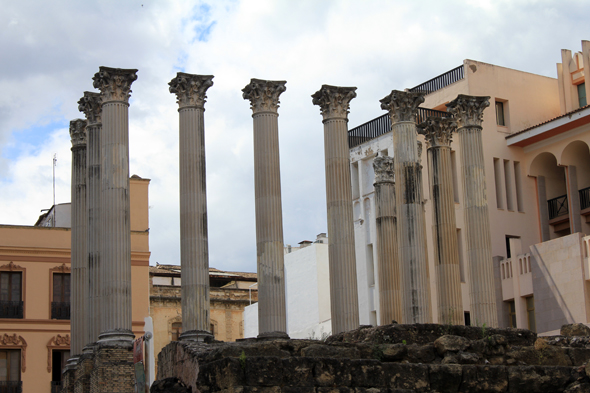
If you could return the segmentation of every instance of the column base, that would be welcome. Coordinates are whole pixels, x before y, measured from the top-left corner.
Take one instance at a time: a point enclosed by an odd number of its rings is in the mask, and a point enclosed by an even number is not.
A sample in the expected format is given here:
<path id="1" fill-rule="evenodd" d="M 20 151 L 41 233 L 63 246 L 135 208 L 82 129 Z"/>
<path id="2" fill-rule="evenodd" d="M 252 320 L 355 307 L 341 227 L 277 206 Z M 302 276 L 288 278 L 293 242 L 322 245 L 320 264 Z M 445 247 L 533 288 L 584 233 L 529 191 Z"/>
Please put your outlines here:
<path id="1" fill-rule="evenodd" d="M 93 354 L 96 348 L 97 344 L 96 342 L 92 342 L 94 343 L 87 344 L 87 345 L 83 347 L 82 354 L 85 355 L 89 355 Z"/>
<path id="2" fill-rule="evenodd" d="M 133 361 L 133 345 L 131 341 L 122 341 L 112 340 L 103 342 L 99 341 L 92 358 L 92 368 L 90 372 L 90 391 L 96 393 L 125 393 L 134 391 L 135 379 L 135 373 Z"/>
<path id="3" fill-rule="evenodd" d="M 119 344 L 123 345 L 128 344 L 132 345 L 135 338 L 135 336 L 132 331 L 125 329 L 112 329 L 101 333 L 99 336 L 99 339 L 97 343 L 100 346 L 107 344 Z"/>
<path id="4" fill-rule="evenodd" d="M 181 333 L 180 337 L 180 341 L 190 341 L 203 342 L 208 343 L 214 340 L 214 336 L 210 332 L 203 330 L 191 330 L 186 332 Z"/>
<path id="5" fill-rule="evenodd" d="M 79 359 L 79 355 L 76 354 L 68 359 L 66 362 L 66 366 L 65 366 L 64 370 L 75 370 L 77 366 Z"/>
<path id="6" fill-rule="evenodd" d="M 75 371 L 74 388 L 73 393 L 90 393 L 90 379 L 94 361 L 94 355 L 92 349 L 93 348 L 85 347 L 83 353 L 80 357 Z M 90 352 L 85 349 L 89 348 Z"/>
<path id="7" fill-rule="evenodd" d="M 258 340 L 266 340 L 285 339 L 290 339 L 290 337 L 287 333 L 279 331 L 274 331 L 272 332 L 268 332 L 260 333 L 257 337 Z"/>

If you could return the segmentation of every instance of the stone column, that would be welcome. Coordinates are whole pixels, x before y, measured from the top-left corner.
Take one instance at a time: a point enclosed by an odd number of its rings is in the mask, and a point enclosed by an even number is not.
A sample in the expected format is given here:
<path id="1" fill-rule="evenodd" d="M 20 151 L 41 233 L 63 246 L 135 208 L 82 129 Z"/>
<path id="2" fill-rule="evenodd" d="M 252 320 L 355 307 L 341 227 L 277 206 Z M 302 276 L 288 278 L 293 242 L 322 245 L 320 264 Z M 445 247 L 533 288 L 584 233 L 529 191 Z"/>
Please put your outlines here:
<path id="1" fill-rule="evenodd" d="M 551 240 L 550 233 L 549 215 L 548 208 L 546 189 L 546 180 L 544 176 L 538 175 L 536 178 L 536 185 L 538 202 L 539 210 L 539 219 L 541 238 L 542 242 L 546 241 Z"/>
<path id="2" fill-rule="evenodd" d="M 100 278 L 99 274 L 100 266 L 100 193 L 101 181 L 100 170 L 101 166 L 100 149 L 100 141 L 102 105 L 100 94 L 92 92 L 84 92 L 84 96 L 78 102 L 80 111 L 85 113 L 87 121 L 87 175 L 86 179 L 87 189 L 87 208 L 88 220 L 87 243 L 88 266 L 86 291 L 87 295 L 87 315 L 86 334 L 84 345 L 88 345 L 98 340 L 100 320 Z"/>
<path id="3" fill-rule="evenodd" d="M 402 323 L 400 276 L 397 242 L 397 231 L 395 197 L 394 164 L 393 158 L 388 156 L 379 156 L 374 159 L 373 165 L 375 174 L 375 212 L 377 245 L 379 289 L 380 325 L 390 324 L 394 321 Z"/>
<path id="4" fill-rule="evenodd" d="M 71 268 L 72 272 L 71 283 L 71 351 L 72 358 L 76 358 L 81 355 L 84 344 L 86 329 L 86 293 L 87 271 L 87 253 L 86 249 L 87 235 L 86 190 L 86 173 L 87 169 L 86 152 L 87 147 L 86 120 L 77 119 L 70 122 L 70 133 L 72 145 L 71 216 Z"/>
<path id="5" fill-rule="evenodd" d="M 101 90 L 102 108 L 101 154 L 101 199 L 100 203 L 102 234 L 100 251 L 101 265 L 100 273 L 101 293 L 101 320 L 99 342 L 111 342 L 130 343 L 134 338 L 132 331 L 131 298 L 131 272 L 129 182 L 129 153 L 128 110 L 131 84 L 137 79 L 136 69 L 119 69 L 100 66 L 100 71 L 94 75 L 94 87 Z"/>
<path id="6" fill-rule="evenodd" d="M 284 81 L 272 81 L 252 79 L 250 83 L 242 90 L 244 99 L 250 100 L 253 113 L 255 196 L 257 252 L 259 337 L 272 336 L 286 336 L 287 329 L 286 322 L 283 233 L 278 129 L 278 110 L 280 94 L 286 90 Z"/>
<path id="7" fill-rule="evenodd" d="M 342 87 L 323 85 L 320 90 L 312 95 L 314 105 L 320 106 L 324 127 L 326 190 L 329 245 L 329 262 L 332 334 L 353 330 L 359 326 L 358 292 L 357 283 L 351 182 L 350 161 L 347 124 L 350 101 L 356 97 L 356 87 Z"/>
<path id="8" fill-rule="evenodd" d="M 577 172 L 576 166 L 568 164 L 566 172 L 567 198 L 568 208 L 570 223 L 570 230 L 572 234 L 582 231 L 581 210 L 579 193 L 578 189 Z"/>
<path id="9" fill-rule="evenodd" d="M 399 259 L 401 276 L 403 323 L 432 323 L 430 301 L 430 294 L 425 233 L 425 220 L 421 182 L 421 164 L 418 150 L 416 121 L 417 107 L 425 100 L 422 93 L 403 92 L 394 90 L 387 96 L 380 101 L 382 109 L 388 110 L 391 118 L 394 149 L 394 158 L 396 174 L 396 197 Z"/>
<path id="10" fill-rule="evenodd" d="M 180 224 L 181 272 L 182 340 L 198 340 L 203 341 L 208 337 L 212 337 L 210 330 L 210 310 L 207 212 L 204 119 L 204 107 L 207 89 L 213 85 L 213 76 L 187 74 L 179 72 L 169 84 L 171 93 L 176 94 L 179 107 L 179 161 L 180 183 Z"/>
<path id="11" fill-rule="evenodd" d="M 448 110 L 453 116 L 457 123 L 461 156 L 461 163 L 465 224 L 466 244 L 470 273 L 470 281 L 471 321 L 473 325 L 497 327 L 497 313 L 493 279 L 494 275 L 491 245 L 491 239 L 488 206 L 486 192 L 485 169 L 482 137 L 481 135 L 484 109 L 489 106 L 489 97 L 479 97 L 463 95 L 459 95 L 456 99 L 447 104 Z"/>
<path id="12" fill-rule="evenodd" d="M 419 125 L 420 131 L 425 137 L 427 148 L 429 172 L 429 182 L 431 190 L 432 210 L 432 223 L 435 271 L 437 282 L 438 317 L 439 324 L 464 325 L 464 318 L 461 289 L 460 267 L 456 224 L 451 155 L 451 148 L 452 134 L 456 129 L 456 123 L 450 119 L 429 117 L 425 122 Z"/>

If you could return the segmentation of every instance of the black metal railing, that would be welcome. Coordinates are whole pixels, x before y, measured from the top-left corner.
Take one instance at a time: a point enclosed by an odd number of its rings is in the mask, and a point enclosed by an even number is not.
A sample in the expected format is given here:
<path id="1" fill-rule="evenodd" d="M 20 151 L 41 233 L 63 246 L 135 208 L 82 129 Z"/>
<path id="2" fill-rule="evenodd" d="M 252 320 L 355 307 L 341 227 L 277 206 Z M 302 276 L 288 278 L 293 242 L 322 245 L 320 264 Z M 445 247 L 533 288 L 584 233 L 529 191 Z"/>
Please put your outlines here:
<path id="1" fill-rule="evenodd" d="M 391 131 L 391 121 L 388 113 L 370 121 L 360 125 L 348 131 L 349 148 L 355 147 Z M 416 121 L 418 124 L 424 121 L 428 116 L 441 117 L 449 116 L 450 113 L 419 107 L 417 112 Z"/>
<path id="2" fill-rule="evenodd" d="M 579 190 L 580 205 L 580 209 L 583 210 L 589 208 L 590 208 L 590 187 L 589 187 Z"/>
<path id="3" fill-rule="evenodd" d="M 423 83 L 408 90 L 412 92 L 422 92 L 426 94 L 432 93 L 447 86 L 460 80 L 464 79 L 464 66 L 462 65 L 442 74 Z"/>
<path id="4" fill-rule="evenodd" d="M 0 381 L 0 393 L 22 393 L 22 381 Z"/>
<path id="5" fill-rule="evenodd" d="M 0 301 L 0 318 L 4 318 L 23 319 L 23 301 Z"/>
<path id="6" fill-rule="evenodd" d="M 62 388 L 62 382 L 60 381 L 51 381 L 51 393 L 60 393 Z"/>
<path id="7" fill-rule="evenodd" d="M 52 302 L 51 305 L 51 319 L 56 319 L 69 320 L 70 318 L 70 302 Z"/>
<path id="8" fill-rule="evenodd" d="M 568 206 L 567 195 L 563 195 L 549 200 L 548 199 L 549 219 L 550 219 L 569 214 Z"/>

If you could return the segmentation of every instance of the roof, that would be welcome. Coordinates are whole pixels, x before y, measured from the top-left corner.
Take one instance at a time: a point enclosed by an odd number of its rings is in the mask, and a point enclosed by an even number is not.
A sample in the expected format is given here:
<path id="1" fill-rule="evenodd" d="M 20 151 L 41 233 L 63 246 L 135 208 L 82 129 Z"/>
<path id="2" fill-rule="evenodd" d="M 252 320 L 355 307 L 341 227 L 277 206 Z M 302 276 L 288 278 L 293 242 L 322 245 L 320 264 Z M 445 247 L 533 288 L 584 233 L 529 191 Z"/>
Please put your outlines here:
<path id="1" fill-rule="evenodd" d="M 247 280 L 257 280 L 257 274 L 250 272 L 238 272 L 224 271 L 211 267 L 210 266 L 209 271 L 210 277 L 220 277 L 237 279 L 241 278 Z M 156 274 L 175 275 L 181 273 L 181 265 L 168 265 L 158 264 L 155 266 L 149 266 L 149 274 Z"/>
<path id="2" fill-rule="evenodd" d="M 507 136 L 506 137 L 508 146 L 518 146 L 523 147 L 565 132 L 590 122 L 590 105 L 587 105 L 559 116 L 555 117 Z"/>

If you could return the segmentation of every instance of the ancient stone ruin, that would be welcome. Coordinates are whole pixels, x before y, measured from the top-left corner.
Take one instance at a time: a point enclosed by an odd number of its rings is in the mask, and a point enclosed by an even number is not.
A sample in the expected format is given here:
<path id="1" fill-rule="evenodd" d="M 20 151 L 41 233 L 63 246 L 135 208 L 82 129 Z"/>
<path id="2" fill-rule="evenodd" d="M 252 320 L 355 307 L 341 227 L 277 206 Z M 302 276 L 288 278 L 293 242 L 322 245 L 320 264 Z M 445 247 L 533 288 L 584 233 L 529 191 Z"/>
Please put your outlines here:
<path id="1" fill-rule="evenodd" d="M 326 340 L 245 339 L 235 343 L 216 342 L 209 344 L 183 341 L 170 343 L 159 355 L 158 380 L 152 387 L 151 393 L 176 392 L 224 393 L 241 392 L 304 393 L 367 393 L 454 392 L 590 392 L 590 370 L 586 371 L 586 364 L 590 358 L 590 329 L 584 325 L 565 325 L 560 336 L 539 337 L 532 331 L 520 329 L 504 329 L 432 324 L 417 324 L 411 325 L 393 324 L 378 327 L 362 326 L 358 329 L 333 335 Z"/>

